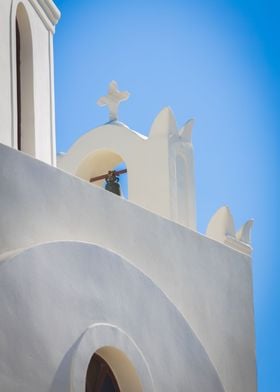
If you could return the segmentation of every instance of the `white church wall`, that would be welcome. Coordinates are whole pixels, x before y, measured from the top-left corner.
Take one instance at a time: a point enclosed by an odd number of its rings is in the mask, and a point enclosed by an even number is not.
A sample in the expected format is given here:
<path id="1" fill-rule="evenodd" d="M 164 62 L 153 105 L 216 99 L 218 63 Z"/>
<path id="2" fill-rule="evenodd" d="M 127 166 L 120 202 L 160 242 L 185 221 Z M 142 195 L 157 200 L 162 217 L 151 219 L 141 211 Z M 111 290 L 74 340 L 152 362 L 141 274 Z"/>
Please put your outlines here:
<path id="1" fill-rule="evenodd" d="M 6 337 L 1 342 L 0 375 L 1 389 L 6 392 L 26 391 L 31 392 L 84 392 L 87 367 L 91 357 L 97 351 L 104 351 L 104 347 L 113 347 L 123 352 L 133 364 L 142 386 L 142 391 L 149 392 L 154 391 L 225 392 L 217 373 L 206 352 L 186 321 L 164 294 L 154 284 L 150 279 L 121 257 L 94 245 L 67 241 L 38 245 L 0 262 L 0 314 L 5 316 L 1 323 L 1 333 Z M 121 379 L 120 369 L 115 368 L 115 374 L 124 392 L 138 392 L 129 376 Z"/>
<path id="2" fill-rule="evenodd" d="M 192 142 L 192 129 L 194 120 L 190 119 L 180 130 L 175 129 L 169 137 L 169 164 L 170 184 L 171 206 L 171 216 L 173 220 L 189 228 L 196 229 L 196 213 L 195 192 L 194 169 L 194 156 Z"/>
<path id="3" fill-rule="evenodd" d="M 251 261 L 250 257 L 173 222 L 166 220 L 114 195 L 49 166 L 9 149 L 2 145 L 0 149 L 0 172 L 1 182 L 0 195 L 2 212 L 0 216 L 0 249 L 3 253 L 45 242 L 63 240 L 83 241 L 97 244 L 122 256 L 151 279 L 168 297 L 182 314 L 202 344 L 218 372 L 225 390 L 229 392 L 252 392 L 256 389 L 254 327 L 251 272 Z"/>
<path id="4" fill-rule="evenodd" d="M 19 27 L 21 39 L 21 88 L 22 92 L 21 107 L 21 124 L 23 141 L 22 150 L 39 159 L 51 164 L 56 163 L 55 148 L 54 105 L 53 72 L 53 36 L 54 26 L 59 17 L 59 12 L 52 1 L 43 1 L 39 3 L 32 0 L 1 1 L 0 8 L 0 13 L 3 20 L 1 27 L 1 60 L 1 70 L 0 74 L 1 82 L 1 100 L 2 101 L 1 110 L 0 142 L 18 149 L 18 128 L 17 123 L 18 119 L 17 88 L 16 35 L 16 17 L 20 19 Z"/>

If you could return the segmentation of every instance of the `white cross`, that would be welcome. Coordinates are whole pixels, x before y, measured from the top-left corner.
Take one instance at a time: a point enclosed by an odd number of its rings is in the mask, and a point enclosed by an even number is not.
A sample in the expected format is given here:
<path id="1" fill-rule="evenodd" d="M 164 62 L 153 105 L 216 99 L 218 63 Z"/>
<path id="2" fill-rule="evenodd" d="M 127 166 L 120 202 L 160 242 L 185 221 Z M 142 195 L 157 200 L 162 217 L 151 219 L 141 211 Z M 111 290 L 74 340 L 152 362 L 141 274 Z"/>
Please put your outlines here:
<path id="1" fill-rule="evenodd" d="M 110 121 L 116 121 L 118 117 L 118 107 L 121 101 L 127 100 L 130 94 L 127 91 L 121 92 L 118 89 L 117 82 L 113 81 L 111 81 L 110 85 L 109 83 L 108 93 L 107 95 L 100 98 L 96 103 L 100 106 L 108 106 L 109 111 L 109 115 Z"/>

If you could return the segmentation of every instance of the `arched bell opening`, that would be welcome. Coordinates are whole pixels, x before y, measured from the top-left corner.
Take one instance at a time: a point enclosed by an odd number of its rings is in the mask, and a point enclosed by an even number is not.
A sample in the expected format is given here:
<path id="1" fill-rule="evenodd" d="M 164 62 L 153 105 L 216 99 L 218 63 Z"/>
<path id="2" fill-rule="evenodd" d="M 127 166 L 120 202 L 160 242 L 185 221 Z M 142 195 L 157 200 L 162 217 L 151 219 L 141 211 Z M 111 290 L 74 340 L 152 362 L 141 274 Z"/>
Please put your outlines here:
<path id="1" fill-rule="evenodd" d="M 121 156 L 118 154 L 109 150 L 98 150 L 84 159 L 84 160 L 79 166 L 76 172 L 77 176 L 86 180 L 97 186 L 102 187 L 105 189 L 122 196 L 128 198 L 128 180 L 126 164 Z"/>
<path id="2" fill-rule="evenodd" d="M 97 350 L 91 358 L 88 367 L 86 377 L 86 387 L 85 392 L 132 392 L 141 392 L 142 390 L 140 380 L 132 363 L 126 355 L 120 350 L 110 346 L 106 346 Z"/>

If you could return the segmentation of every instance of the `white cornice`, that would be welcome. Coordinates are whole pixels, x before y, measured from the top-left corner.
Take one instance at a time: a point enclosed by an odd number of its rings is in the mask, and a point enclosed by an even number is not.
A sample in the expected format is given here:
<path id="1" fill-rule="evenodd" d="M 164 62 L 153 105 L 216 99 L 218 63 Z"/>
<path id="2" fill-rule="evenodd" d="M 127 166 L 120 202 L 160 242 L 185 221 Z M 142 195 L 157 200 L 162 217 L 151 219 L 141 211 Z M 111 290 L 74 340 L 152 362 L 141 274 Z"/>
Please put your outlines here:
<path id="1" fill-rule="evenodd" d="M 39 3 L 53 24 L 55 26 L 60 18 L 60 12 L 58 8 L 56 7 L 55 3 L 51 0 L 38 0 Z"/>
<path id="2" fill-rule="evenodd" d="M 246 254 L 250 256 L 252 252 L 252 248 L 250 245 L 238 240 L 235 238 L 231 236 L 227 235 L 225 238 L 225 242 L 224 240 L 225 245 L 227 245 L 236 250 Z"/>
<path id="3" fill-rule="evenodd" d="M 56 6 L 54 2 L 51 0 L 29 0 L 30 3 L 33 7 L 47 28 L 49 30 L 53 32 L 54 32 L 55 28 L 55 26 L 60 18 L 61 15 L 59 10 Z"/>

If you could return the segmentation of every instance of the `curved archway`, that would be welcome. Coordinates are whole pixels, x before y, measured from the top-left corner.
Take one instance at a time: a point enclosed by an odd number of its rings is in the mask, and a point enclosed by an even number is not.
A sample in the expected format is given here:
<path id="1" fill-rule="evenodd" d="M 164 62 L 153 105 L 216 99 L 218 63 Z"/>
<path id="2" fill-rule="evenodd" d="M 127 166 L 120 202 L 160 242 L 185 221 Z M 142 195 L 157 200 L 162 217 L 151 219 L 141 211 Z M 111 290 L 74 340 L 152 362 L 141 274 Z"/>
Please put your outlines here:
<path id="1" fill-rule="evenodd" d="M 99 176 L 107 174 L 109 171 L 123 169 L 127 169 L 126 164 L 121 156 L 117 153 L 111 150 L 105 149 L 97 150 L 87 156 L 81 163 L 78 167 L 75 174 L 79 177 L 85 180 L 89 181 Z M 127 178 L 123 177 L 121 179 L 121 184 L 123 189 L 123 193 L 127 198 L 128 192 L 128 187 Z M 100 180 L 94 181 L 94 184 L 98 186 L 104 186 L 105 183 L 104 178 Z"/>
<path id="2" fill-rule="evenodd" d="M 142 391 L 141 383 L 137 374 L 136 370 L 131 362 L 125 354 L 120 350 L 111 346 L 105 346 L 98 349 L 91 359 L 88 367 L 86 379 L 86 392 L 98 391 L 109 390 L 113 392 L 126 391 L 131 391 L 138 392 Z"/>
<path id="3" fill-rule="evenodd" d="M 113 392 L 121 392 L 115 376 L 113 372 L 108 364 L 99 354 L 95 353 L 92 357 L 88 367 L 86 379 L 86 392 L 108 391 Z"/>
<path id="4" fill-rule="evenodd" d="M 86 330 L 79 341 L 72 359 L 71 370 L 71 391 L 76 392 L 84 392 L 86 389 L 86 385 L 89 367 L 94 354 L 100 355 L 110 368 L 116 380 L 118 386 L 122 392 L 141 392 L 145 391 L 150 392 L 154 391 L 153 381 L 148 364 L 139 348 L 129 335 L 116 326 L 99 323 L 91 326 Z"/>
<path id="5" fill-rule="evenodd" d="M 10 261 L 1 263 L 1 293 L 6 286 L 20 295 L 17 308 L 23 312 L 27 303 L 35 317 L 34 321 L 27 320 L 15 330 L 15 334 L 27 328 L 32 341 L 32 336 L 38 331 L 37 322 L 38 310 L 44 308 L 51 315 L 49 323 L 41 323 L 40 332 L 42 343 L 40 352 L 36 343 L 30 345 L 30 340 L 23 343 L 23 361 L 27 352 L 31 364 L 36 368 L 38 362 L 44 365 L 46 374 L 52 375 L 56 367 L 48 361 L 49 354 L 53 355 L 52 343 L 54 335 L 52 331 L 56 332 L 56 363 L 61 369 L 56 376 L 56 383 L 52 391 L 67 390 L 59 387 L 61 379 L 70 387 L 71 392 L 85 392 L 85 383 L 88 366 L 93 354 L 104 347 L 114 347 L 125 353 L 135 368 L 145 392 L 168 390 L 184 391 L 188 379 L 190 392 L 207 391 L 224 392 L 219 375 L 205 349 L 198 338 L 182 315 L 159 288 L 139 270 L 119 256 L 101 247 L 88 243 L 64 241 L 46 243 L 27 248 L 5 258 Z M 82 332 L 85 323 L 92 319 L 113 318 L 119 324 L 126 324 L 126 331 L 115 325 L 107 323 L 94 323 Z M 135 311 L 145 322 L 145 332 L 143 336 L 142 322 L 135 324 Z M 29 303 L 30 292 L 23 289 L 30 285 L 32 296 L 38 296 L 39 301 Z M 123 282 L 119 287 L 120 295 L 116 295 L 117 291 L 112 289 L 114 281 Z M 25 374 L 21 372 L 15 379 L 19 384 Z M 13 316 L 8 314 L 2 304 L 1 312 L 9 318 Z M 74 294 L 76 299 L 69 308 L 69 299 Z M 42 288 L 48 291 L 48 296 L 41 295 Z M 12 375 L 16 365 L 8 366 Z M 15 335 L 7 333 L 11 342 Z M 61 319 L 61 309 L 65 310 L 65 315 Z M 24 286 L 17 283 L 22 281 L 27 282 Z M 78 316 L 72 325 L 73 315 Z M 138 392 L 133 386 L 129 391 Z M 64 282 L 66 269 L 68 277 Z M 250 352 L 248 358 L 252 358 L 253 352 Z M 53 306 L 54 301 L 58 301 L 57 306 Z M 158 312 L 154 312 L 156 302 Z M 33 388 L 40 391 L 45 388 Z M 9 329 L 8 321 L 5 326 Z"/>
<path id="6" fill-rule="evenodd" d="M 23 3 L 20 2 L 17 7 L 16 12 L 16 63 L 17 107 L 17 137 L 16 135 L 18 149 L 35 157 L 35 138 L 34 115 L 34 99 L 33 76 L 33 48 L 31 28 L 28 15 Z"/>

